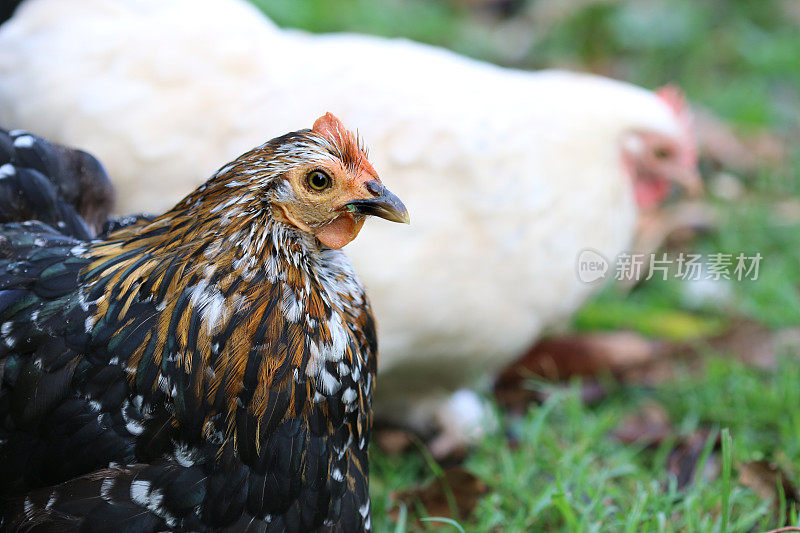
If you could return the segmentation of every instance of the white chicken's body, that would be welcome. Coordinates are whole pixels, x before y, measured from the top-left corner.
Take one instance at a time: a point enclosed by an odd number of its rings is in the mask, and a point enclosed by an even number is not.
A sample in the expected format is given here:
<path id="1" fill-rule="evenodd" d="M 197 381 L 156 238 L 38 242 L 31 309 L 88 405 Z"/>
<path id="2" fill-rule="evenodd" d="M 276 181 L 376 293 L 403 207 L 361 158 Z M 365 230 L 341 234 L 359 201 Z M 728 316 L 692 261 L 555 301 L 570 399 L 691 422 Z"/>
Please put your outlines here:
<path id="1" fill-rule="evenodd" d="M 242 1 L 80 0 L 26 0 L 12 20 L 0 29 L 0 124 L 23 128 L 92 152 L 106 165 L 119 190 L 119 211 L 160 212 L 212 173 L 217 166 L 263 140 L 306 124 L 328 110 L 358 129 L 369 145 L 374 167 L 409 208 L 413 227 L 371 223 L 347 250 L 368 289 L 379 325 L 380 355 L 377 414 L 421 427 L 430 422 L 441 394 L 491 375 L 529 347 L 544 328 L 558 323 L 578 308 L 596 288 L 578 281 L 575 262 L 581 249 L 592 248 L 611 258 L 629 246 L 635 227 L 636 211 L 631 182 L 620 157 L 620 136 L 639 127 L 675 135 L 680 126 L 667 106 L 652 93 L 631 85 L 589 75 L 550 71 L 536 73 L 508 70 L 409 41 L 350 35 L 315 36 L 280 29 Z"/>

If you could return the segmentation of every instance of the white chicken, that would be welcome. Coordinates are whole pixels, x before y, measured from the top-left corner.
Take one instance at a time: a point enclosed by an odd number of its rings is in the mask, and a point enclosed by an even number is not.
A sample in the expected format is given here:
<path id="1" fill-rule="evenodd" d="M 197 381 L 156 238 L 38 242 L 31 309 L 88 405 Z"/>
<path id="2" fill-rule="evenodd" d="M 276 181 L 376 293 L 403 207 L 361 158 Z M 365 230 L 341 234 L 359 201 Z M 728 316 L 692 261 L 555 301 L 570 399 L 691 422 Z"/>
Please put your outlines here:
<path id="1" fill-rule="evenodd" d="M 249 4 L 239 0 L 200 2 L 192 0 L 25 0 L 13 18 L 0 28 L 0 125 L 25 128 L 57 141 L 84 148 L 104 162 L 119 191 L 119 211 L 157 212 L 175 202 L 213 172 L 215 165 L 278 133 L 298 128 L 328 110 L 357 127 L 371 148 L 371 161 L 409 207 L 413 228 L 371 225 L 348 251 L 371 296 L 379 325 L 381 355 L 376 403 L 377 416 L 424 431 L 440 420 L 452 434 L 461 431 L 447 394 L 496 373 L 532 345 L 544 328 L 561 323 L 597 289 L 577 280 L 576 257 L 588 247 L 611 259 L 632 243 L 639 208 L 649 209 L 663 200 L 674 183 L 696 187 L 694 144 L 685 110 L 677 99 L 599 76 L 556 71 L 528 72 L 506 69 L 405 40 L 346 34 L 316 35 L 280 29 Z"/>

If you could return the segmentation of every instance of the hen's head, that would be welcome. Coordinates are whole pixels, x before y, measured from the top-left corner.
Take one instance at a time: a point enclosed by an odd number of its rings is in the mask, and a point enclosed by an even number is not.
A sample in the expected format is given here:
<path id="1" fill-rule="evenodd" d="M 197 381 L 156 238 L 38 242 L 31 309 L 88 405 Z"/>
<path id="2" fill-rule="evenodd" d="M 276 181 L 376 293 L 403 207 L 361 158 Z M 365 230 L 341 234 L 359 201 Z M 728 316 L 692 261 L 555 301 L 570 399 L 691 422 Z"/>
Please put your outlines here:
<path id="1" fill-rule="evenodd" d="M 192 196 L 186 199 L 187 205 L 203 205 L 206 212 L 220 213 L 225 223 L 252 223 L 254 212 L 268 212 L 272 219 L 289 225 L 314 236 L 323 244 L 331 248 L 341 248 L 353 240 L 360 230 L 367 214 L 398 222 L 409 222 L 407 210 L 401 201 L 382 184 L 355 135 L 346 129 L 334 115 L 328 113 L 316 121 L 311 129 L 293 132 L 274 139 L 240 157 L 224 167 L 197 193 L 203 199 L 199 202 Z"/>
<path id="2" fill-rule="evenodd" d="M 668 86 L 656 91 L 656 95 L 671 116 L 671 127 L 664 129 L 634 129 L 624 133 L 621 141 L 623 163 L 633 182 L 635 198 L 640 209 L 646 211 L 658 207 L 671 193 L 676 185 L 692 196 L 697 195 L 702 189 L 702 182 L 697 169 L 697 150 L 690 112 L 684 97 L 678 89 L 672 86 Z"/>

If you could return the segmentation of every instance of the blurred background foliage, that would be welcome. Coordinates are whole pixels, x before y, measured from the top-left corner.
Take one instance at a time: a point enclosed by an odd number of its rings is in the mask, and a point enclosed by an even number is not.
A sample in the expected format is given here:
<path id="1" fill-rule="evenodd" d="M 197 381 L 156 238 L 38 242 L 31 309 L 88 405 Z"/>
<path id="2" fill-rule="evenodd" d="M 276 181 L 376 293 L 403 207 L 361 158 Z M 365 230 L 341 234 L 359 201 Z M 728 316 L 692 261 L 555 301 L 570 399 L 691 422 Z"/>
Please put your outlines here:
<path id="1" fill-rule="evenodd" d="M 743 127 L 765 126 L 797 129 L 800 79 L 800 4 L 794 0 L 485 0 L 297 0 L 289 2 L 255 1 L 279 25 L 301 28 L 315 32 L 349 31 L 410 39 L 446 47 L 466 55 L 508 66 L 531 69 L 562 67 L 593 71 L 652 88 L 675 80 L 696 100 Z"/>

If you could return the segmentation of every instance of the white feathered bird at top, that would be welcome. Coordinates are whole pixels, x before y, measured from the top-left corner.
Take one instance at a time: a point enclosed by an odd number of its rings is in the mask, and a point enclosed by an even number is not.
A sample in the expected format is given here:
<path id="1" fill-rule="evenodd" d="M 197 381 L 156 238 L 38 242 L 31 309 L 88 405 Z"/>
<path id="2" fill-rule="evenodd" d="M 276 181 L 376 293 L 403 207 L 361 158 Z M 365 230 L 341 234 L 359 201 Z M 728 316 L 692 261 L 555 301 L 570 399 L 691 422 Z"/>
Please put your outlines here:
<path id="1" fill-rule="evenodd" d="M 589 247 L 611 259 L 630 245 L 636 227 L 637 209 L 651 209 L 667 196 L 673 183 L 696 187 L 694 146 L 685 109 L 674 95 L 661 96 L 629 84 L 597 76 L 558 71 L 528 72 L 506 69 L 405 40 L 347 34 L 313 35 L 279 28 L 250 5 L 240 0 L 210 2 L 145 0 L 26 0 L 12 19 L 0 28 L 0 122 L 91 151 L 105 163 L 119 190 L 119 211 L 158 212 L 176 201 L 213 172 L 218 164 L 281 132 L 296 129 L 328 110 L 358 129 L 369 145 L 374 166 L 404 200 L 414 221 L 411 229 L 386 224 L 369 226 L 348 250 L 372 298 L 379 326 L 380 356 L 377 415 L 422 429 L 440 418 L 453 425 L 445 398 L 449 392 L 495 374 L 531 346 L 544 328 L 561 323 L 597 289 L 578 281 L 575 271 L 578 252 Z"/>

